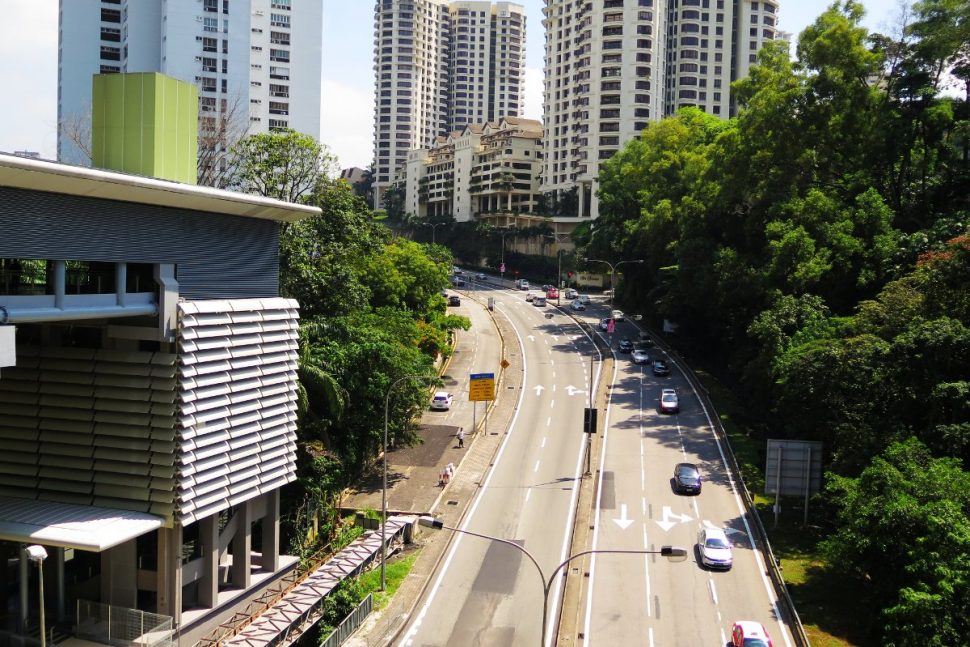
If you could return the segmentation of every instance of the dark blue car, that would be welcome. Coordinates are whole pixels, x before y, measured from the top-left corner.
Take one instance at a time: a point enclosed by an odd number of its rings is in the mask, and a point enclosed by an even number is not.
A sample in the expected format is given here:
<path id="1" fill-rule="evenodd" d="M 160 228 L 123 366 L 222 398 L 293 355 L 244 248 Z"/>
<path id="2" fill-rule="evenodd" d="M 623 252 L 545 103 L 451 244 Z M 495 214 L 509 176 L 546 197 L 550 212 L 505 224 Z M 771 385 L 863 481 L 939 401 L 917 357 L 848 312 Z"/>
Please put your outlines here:
<path id="1" fill-rule="evenodd" d="M 676 493 L 695 494 L 700 494 L 702 486 L 702 479 L 699 471 L 696 465 L 689 463 L 679 463 L 675 466 L 674 473 L 674 488 Z"/>

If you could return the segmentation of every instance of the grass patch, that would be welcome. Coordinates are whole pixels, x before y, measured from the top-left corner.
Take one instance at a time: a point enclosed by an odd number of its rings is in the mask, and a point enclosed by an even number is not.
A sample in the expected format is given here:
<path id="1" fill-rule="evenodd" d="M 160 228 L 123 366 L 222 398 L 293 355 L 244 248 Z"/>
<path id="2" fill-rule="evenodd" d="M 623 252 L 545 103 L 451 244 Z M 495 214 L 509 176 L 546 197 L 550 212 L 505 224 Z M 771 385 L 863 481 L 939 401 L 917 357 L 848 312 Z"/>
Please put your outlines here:
<path id="1" fill-rule="evenodd" d="M 818 528 L 802 526 L 802 498 L 783 499 L 778 528 L 774 527 L 773 500 L 764 496 L 764 460 L 765 440 L 756 437 L 744 422 L 747 412 L 731 391 L 710 374 L 702 370 L 696 370 L 697 377 L 705 388 L 719 416 L 740 469 L 742 477 L 769 537 L 773 552 L 780 563 L 784 580 L 813 647 L 861 647 L 872 643 L 868 638 L 868 630 L 878 614 L 869 612 L 865 592 L 859 590 L 857 584 L 831 571 L 818 550 L 818 542 L 823 538 Z"/>
<path id="2" fill-rule="evenodd" d="M 388 561 L 386 568 L 386 591 L 380 592 L 380 568 L 372 569 L 360 577 L 360 583 L 363 588 L 364 597 L 368 593 L 374 594 L 374 603 L 375 609 L 383 609 L 396 592 L 409 573 L 421 549 L 416 549 L 392 561 Z"/>

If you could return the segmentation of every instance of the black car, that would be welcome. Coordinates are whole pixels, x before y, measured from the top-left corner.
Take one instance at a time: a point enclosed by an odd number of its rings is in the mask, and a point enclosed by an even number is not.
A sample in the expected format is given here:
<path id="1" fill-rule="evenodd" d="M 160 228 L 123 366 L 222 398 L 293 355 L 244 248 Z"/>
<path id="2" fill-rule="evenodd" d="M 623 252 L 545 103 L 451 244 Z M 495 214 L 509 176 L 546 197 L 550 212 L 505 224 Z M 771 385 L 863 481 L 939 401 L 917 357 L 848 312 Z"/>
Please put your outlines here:
<path id="1" fill-rule="evenodd" d="M 448 302 L 449 306 L 460 306 L 461 302 L 460 297 L 456 295 L 453 295 L 448 298 Z"/>
<path id="2" fill-rule="evenodd" d="M 623 338 L 619 343 L 618 350 L 624 353 L 628 353 L 633 351 L 633 342 L 627 338 Z"/>
<path id="3" fill-rule="evenodd" d="M 461 287 L 465 286 L 465 281 L 464 279 L 457 276 L 453 276 L 455 277 L 452 277 L 451 282 L 454 287 Z"/>
<path id="4" fill-rule="evenodd" d="M 679 493 L 694 494 L 700 494 L 702 487 L 702 479 L 699 471 L 696 465 L 689 463 L 678 463 L 674 469 L 673 479 L 675 492 Z"/>
<path id="5" fill-rule="evenodd" d="M 669 375 L 670 371 L 668 366 L 665 361 L 661 360 L 657 360 L 653 362 L 652 371 L 654 376 L 665 376 Z"/>

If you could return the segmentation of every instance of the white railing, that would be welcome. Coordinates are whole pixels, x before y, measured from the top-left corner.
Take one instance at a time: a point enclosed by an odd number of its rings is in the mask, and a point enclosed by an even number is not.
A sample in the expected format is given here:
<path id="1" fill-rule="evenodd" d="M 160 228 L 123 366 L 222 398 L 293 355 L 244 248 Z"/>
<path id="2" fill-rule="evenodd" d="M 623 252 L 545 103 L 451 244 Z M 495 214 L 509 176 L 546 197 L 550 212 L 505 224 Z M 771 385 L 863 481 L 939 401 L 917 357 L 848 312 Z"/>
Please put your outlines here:
<path id="1" fill-rule="evenodd" d="M 150 613 L 134 609 L 82 600 L 77 601 L 77 621 L 75 633 L 77 637 L 120 647 L 172 647 L 174 643 L 173 617 Z"/>

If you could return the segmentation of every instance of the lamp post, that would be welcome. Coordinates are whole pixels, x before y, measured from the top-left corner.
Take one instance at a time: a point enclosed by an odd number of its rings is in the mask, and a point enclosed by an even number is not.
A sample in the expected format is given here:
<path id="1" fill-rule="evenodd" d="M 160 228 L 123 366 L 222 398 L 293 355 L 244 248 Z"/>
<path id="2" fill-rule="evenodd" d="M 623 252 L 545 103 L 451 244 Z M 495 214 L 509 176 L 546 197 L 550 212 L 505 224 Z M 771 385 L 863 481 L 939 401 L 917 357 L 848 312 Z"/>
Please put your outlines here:
<path id="1" fill-rule="evenodd" d="M 504 252 L 505 244 L 504 246 L 505 237 L 510 234 L 514 234 L 513 230 L 506 228 L 505 229 L 498 231 L 502 241 L 501 254 L 501 265 L 504 266 Z M 499 272 L 503 275 L 504 273 Z"/>
<path id="2" fill-rule="evenodd" d="M 639 264 L 646 262 L 642 259 L 623 260 L 614 264 L 605 260 L 584 258 L 584 260 L 588 262 L 598 262 L 606 264 L 610 267 L 610 317 L 612 320 L 613 312 L 614 297 L 615 289 L 615 275 L 616 269 L 624 263 Z M 612 331 L 610 334 L 610 343 L 612 348 Z"/>
<path id="3" fill-rule="evenodd" d="M 450 224 L 445 222 L 433 223 L 428 222 L 424 225 L 432 228 L 432 245 L 436 244 L 436 240 L 435 235 L 437 226 L 440 226 Z"/>
<path id="4" fill-rule="evenodd" d="M 386 561 L 387 553 L 386 532 L 387 510 L 387 454 L 389 419 L 389 404 L 391 394 L 398 385 L 408 380 L 421 380 L 432 381 L 438 379 L 423 375 L 406 375 L 393 382 L 388 389 L 385 399 L 385 413 L 382 450 L 382 504 L 381 527 L 381 541 L 382 545 L 381 558 L 381 583 L 380 590 L 384 591 L 386 587 Z"/>
<path id="5" fill-rule="evenodd" d="M 45 613 L 44 594 L 43 563 L 48 555 L 44 547 L 40 545 L 32 545 L 25 548 L 29 560 L 34 562 L 38 565 L 39 585 L 39 610 L 40 632 L 40 643 L 41 647 L 45 647 L 46 641 Z"/>
<path id="6" fill-rule="evenodd" d="M 685 561 L 687 557 L 687 549 L 673 546 L 662 546 L 660 550 L 617 550 L 607 549 L 582 551 L 570 556 L 556 567 L 547 578 L 537 560 L 526 548 L 514 542 L 504 539 L 455 527 L 446 526 L 442 521 L 428 516 L 421 516 L 418 521 L 419 525 L 436 529 L 444 529 L 504 544 L 515 548 L 524 554 L 535 567 L 543 586 L 542 630 L 540 636 L 540 647 L 545 647 L 548 618 L 548 600 L 550 591 L 557 575 L 573 560 L 593 554 L 657 554 L 667 557 L 673 562 Z"/>

